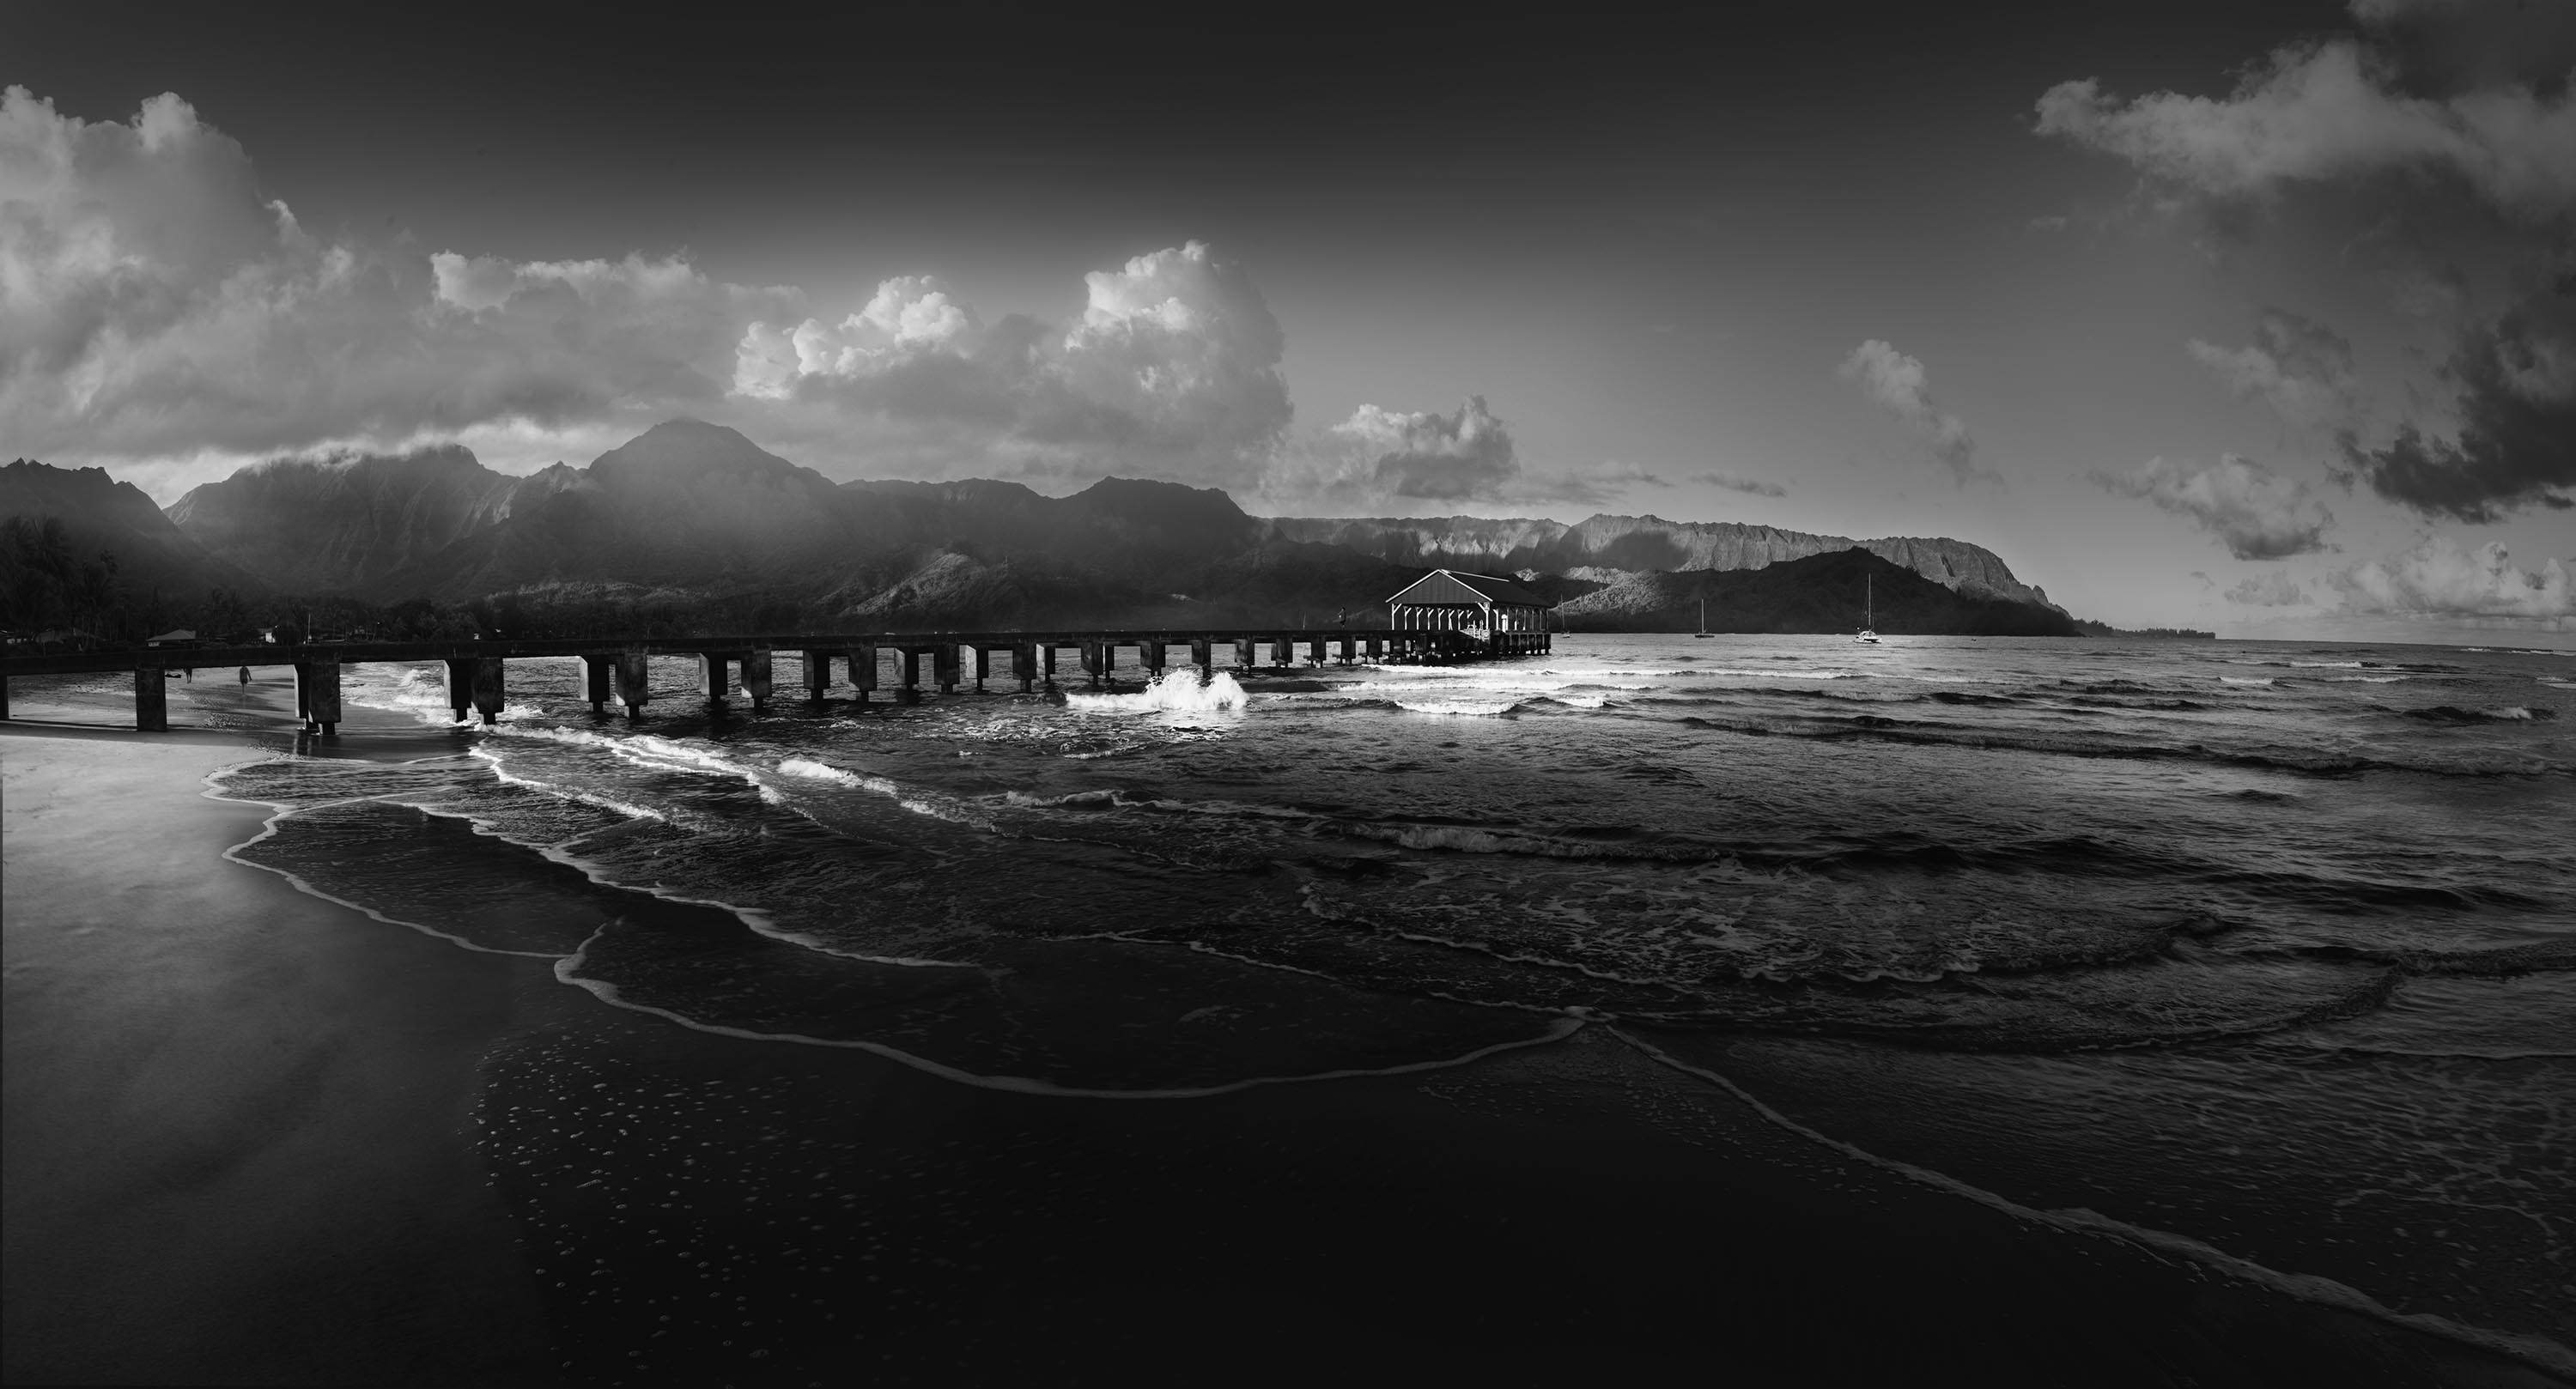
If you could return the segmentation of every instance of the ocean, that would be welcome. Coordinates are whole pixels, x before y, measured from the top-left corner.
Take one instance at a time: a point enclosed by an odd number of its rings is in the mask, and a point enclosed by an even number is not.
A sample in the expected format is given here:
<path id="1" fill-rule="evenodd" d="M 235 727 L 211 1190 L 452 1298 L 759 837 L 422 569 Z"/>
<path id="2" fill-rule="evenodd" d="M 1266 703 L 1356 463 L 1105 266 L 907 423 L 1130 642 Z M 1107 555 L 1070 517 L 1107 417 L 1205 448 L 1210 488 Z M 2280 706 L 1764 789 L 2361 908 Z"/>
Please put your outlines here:
<path id="1" fill-rule="evenodd" d="M 276 807 L 266 831 L 232 856 L 460 949 L 536 956 L 599 1004 L 671 1025 L 796 1047 L 861 1049 L 969 1087 L 1112 1101 L 1161 1102 L 1349 1074 L 1424 1072 L 1605 1029 L 1662 1063 L 1676 1084 L 1732 1090 L 1784 1128 L 1957 1193 L 2330 1301 L 2360 1299 L 2469 1339 L 2576 1336 L 2576 655 L 2519 649 L 2261 642 L 1573 635 L 1542 658 L 1456 667 L 1314 666 L 1259 677 L 1119 674 L 1122 691 L 887 703 L 703 707 L 695 661 L 658 660 L 644 722 L 590 714 L 573 661 L 515 660 L 499 726 L 452 725 L 437 665 L 350 667 L 346 700 L 417 721 L 352 753 L 325 740 L 217 775 L 214 793 Z"/>

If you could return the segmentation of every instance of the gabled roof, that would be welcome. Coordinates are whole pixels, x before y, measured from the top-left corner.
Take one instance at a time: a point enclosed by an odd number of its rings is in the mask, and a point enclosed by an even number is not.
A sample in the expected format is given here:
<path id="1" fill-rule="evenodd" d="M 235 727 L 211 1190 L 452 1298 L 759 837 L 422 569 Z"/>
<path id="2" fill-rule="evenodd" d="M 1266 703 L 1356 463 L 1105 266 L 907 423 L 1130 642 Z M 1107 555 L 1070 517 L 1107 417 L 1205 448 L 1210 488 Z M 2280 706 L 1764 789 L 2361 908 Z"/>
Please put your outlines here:
<path id="1" fill-rule="evenodd" d="M 1386 599 L 1387 604 L 1460 605 L 1492 605 L 1549 608 L 1555 606 L 1534 592 L 1515 583 L 1493 577 L 1438 568 Z"/>

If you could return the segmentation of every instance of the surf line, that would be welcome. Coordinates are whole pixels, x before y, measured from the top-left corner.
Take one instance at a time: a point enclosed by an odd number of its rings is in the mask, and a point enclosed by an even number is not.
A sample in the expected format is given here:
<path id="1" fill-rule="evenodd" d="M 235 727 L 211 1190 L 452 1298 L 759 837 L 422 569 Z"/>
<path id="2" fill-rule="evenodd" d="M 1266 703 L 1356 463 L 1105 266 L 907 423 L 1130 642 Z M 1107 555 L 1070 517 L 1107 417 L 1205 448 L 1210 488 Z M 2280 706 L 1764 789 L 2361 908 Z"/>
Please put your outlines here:
<path id="1" fill-rule="evenodd" d="M 1457 1056 L 1371 1068 L 1346 1068 L 1297 1075 L 1259 1076 L 1205 1086 L 1129 1089 L 1068 1086 L 1032 1077 L 981 1075 L 874 1041 L 815 1037 L 798 1033 L 767 1032 L 703 1022 L 673 1010 L 627 1000 L 613 982 L 581 977 L 577 974 L 596 933 L 572 954 L 554 959 L 553 970 L 558 981 L 587 991 L 610 1006 L 653 1015 L 695 1031 L 747 1041 L 774 1042 L 863 1051 L 948 1081 L 983 1089 L 1036 1096 L 1112 1100 L 1181 1100 L 1213 1097 L 1270 1085 L 1415 1074 L 1464 1066 L 1504 1052 L 1559 1043 L 1592 1020 L 1574 1015 L 1559 1016 L 1536 1036 L 1491 1044 Z"/>
<path id="2" fill-rule="evenodd" d="M 2478 1327 L 2435 1314 L 2401 1312 L 2344 1283 L 2318 1275 L 2285 1273 L 2229 1253 L 2189 1236 L 2132 1224 L 2080 1208 L 2040 1209 L 1940 1172 L 1876 1154 L 1814 1129 L 1772 1107 L 1723 1074 L 1685 1061 L 1607 1022 L 1603 1024 L 1611 1036 L 1655 1062 L 1725 1090 L 1775 1126 L 1874 1167 L 1994 1209 L 2016 1219 L 2065 1232 L 2125 1241 L 2161 1253 L 2179 1256 L 2285 1295 L 2470 1345 L 2558 1375 L 2576 1377 L 2576 1352 L 2550 1338 Z"/>
<path id="3" fill-rule="evenodd" d="M 549 960 L 559 959 L 555 953 L 498 949 L 420 923 L 392 917 L 366 905 L 324 891 L 292 871 L 245 858 L 239 852 L 276 835 L 280 821 L 299 812 L 381 799 L 363 795 L 299 806 L 246 796 L 232 795 L 216 785 L 216 778 L 254 765 L 296 760 L 285 756 L 253 759 L 211 772 L 201 779 L 203 798 L 267 807 L 274 812 L 263 821 L 261 830 L 251 838 L 222 850 L 221 858 L 242 866 L 279 875 L 300 892 L 357 912 L 384 924 L 410 929 L 480 953 Z"/>

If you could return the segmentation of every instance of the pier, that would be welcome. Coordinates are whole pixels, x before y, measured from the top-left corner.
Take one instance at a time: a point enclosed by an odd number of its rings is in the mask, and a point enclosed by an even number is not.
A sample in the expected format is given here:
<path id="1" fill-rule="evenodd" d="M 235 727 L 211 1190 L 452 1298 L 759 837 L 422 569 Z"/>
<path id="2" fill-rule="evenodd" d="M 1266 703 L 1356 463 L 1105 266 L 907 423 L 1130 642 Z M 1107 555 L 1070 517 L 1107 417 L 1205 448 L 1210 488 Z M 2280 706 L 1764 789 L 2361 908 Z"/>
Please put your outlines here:
<path id="1" fill-rule="evenodd" d="M 699 664 L 698 698 L 719 707 L 738 693 L 759 711 L 781 696 L 779 655 L 788 655 L 786 694 L 819 704 L 839 692 L 864 706 L 880 694 L 898 706 L 918 705 L 927 696 L 1052 691 L 1065 682 L 1106 689 L 1121 652 L 1133 650 L 1135 667 L 1158 677 L 1177 664 L 1194 667 L 1204 680 L 1220 669 L 1243 673 L 1336 663 L 1444 663 L 1517 658 L 1553 649 L 1547 630 L 1463 631 L 1450 626 L 1362 629 L 1203 628 L 1193 630 L 784 634 L 620 639 L 607 637 L 339 642 L 150 648 L 0 657 L 0 720 L 8 719 L 8 681 L 26 675 L 132 673 L 137 730 L 168 730 L 166 681 L 175 673 L 293 668 L 297 714 L 309 732 L 334 735 L 342 716 L 341 674 L 361 663 L 444 663 L 448 702 L 460 722 L 471 713 L 490 726 L 506 708 L 507 662 L 516 659 L 579 657 L 584 692 L 595 715 L 607 717 L 614 703 L 629 721 L 642 719 L 651 699 L 646 666 L 651 657 L 693 657 Z"/>

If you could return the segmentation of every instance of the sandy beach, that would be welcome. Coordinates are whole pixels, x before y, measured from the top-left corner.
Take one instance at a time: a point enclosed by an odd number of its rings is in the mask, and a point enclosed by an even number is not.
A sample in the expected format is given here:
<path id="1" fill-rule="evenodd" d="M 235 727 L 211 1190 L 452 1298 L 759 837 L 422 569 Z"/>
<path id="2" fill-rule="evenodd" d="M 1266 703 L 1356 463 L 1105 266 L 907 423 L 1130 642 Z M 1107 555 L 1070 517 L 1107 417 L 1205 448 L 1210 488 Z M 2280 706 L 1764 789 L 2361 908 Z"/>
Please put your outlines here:
<path id="1" fill-rule="evenodd" d="M 221 851 L 259 832 L 263 808 L 203 797 L 203 775 L 257 754 L 240 736 L 203 732 L 157 735 L 14 723 L 0 737 L 0 797 L 5 797 L 5 1034 L 6 1378 L 13 1383 L 538 1383 L 554 1363 L 512 1230 L 462 1136 L 482 1049 L 508 1025 L 520 990 L 544 978 L 525 962 L 453 951 L 297 891 L 279 876 L 222 860 Z"/>
<path id="2" fill-rule="evenodd" d="M 2192 1259 L 2009 1214 L 1818 1143 L 1670 1066 L 1610 1026 L 1434 1073 L 1270 1085 L 1204 1099 L 1108 1101 L 1017 1094 L 959 1084 L 866 1053 L 720 1037 L 602 1004 L 530 959 L 476 953 L 338 906 L 221 854 L 259 831 L 264 809 L 200 795 L 205 773 L 284 744 L 277 732 L 139 734 L 37 721 L 0 728 L 6 879 L 6 1372 L 9 1383 L 650 1384 L 1285 1382 L 1670 1375 L 1748 1384 L 1877 1384 L 1970 1378 L 1987 1384 L 2534 1385 L 2553 1382 L 2529 1363 L 2231 1276 Z M 341 751 L 420 733 L 370 714 Z"/>

